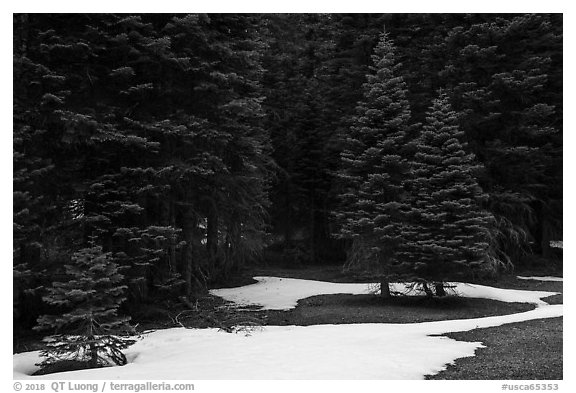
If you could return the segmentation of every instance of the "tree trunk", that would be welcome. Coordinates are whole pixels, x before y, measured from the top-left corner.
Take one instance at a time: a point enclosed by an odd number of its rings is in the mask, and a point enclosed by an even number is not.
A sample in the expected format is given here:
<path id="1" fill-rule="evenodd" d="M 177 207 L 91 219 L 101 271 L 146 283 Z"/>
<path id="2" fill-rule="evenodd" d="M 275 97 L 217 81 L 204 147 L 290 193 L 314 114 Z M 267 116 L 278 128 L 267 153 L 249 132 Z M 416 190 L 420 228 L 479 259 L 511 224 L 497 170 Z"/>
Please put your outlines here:
<path id="1" fill-rule="evenodd" d="M 293 246 L 293 229 L 290 215 L 286 218 L 285 216 L 283 225 L 284 233 L 284 248 L 287 249 L 291 249 Z"/>
<path id="2" fill-rule="evenodd" d="M 389 285 L 389 281 L 385 278 L 381 278 L 381 281 L 380 286 L 381 292 L 380 296 L 383 298 L 390 298 L 391 296 Z"/>
<path id="3" fill-rule="evenodd" d="M 172 273 L 176 270 L 177 264 L 177 259 L 176 246 L 178 239 L 174 238 L 170 241 L 169 250 L 169 259 L 170 273 Z M 169 202 L 169 224 L 172 228 L 176 228 L 175 213 L 175 207 L 173 202 Z"/>
<path id="4" fill-rule="evenodd" d="M 218 271 L 217 260 L 218 236 L 218 213 L 214 207 L 210 207 L 207 219 L 207 238 L 206 247 L 208 255 L 209 262 L 208 270 L 212 278 L 219 275 L 221 273 Z"/>
<path id="5" fill-rule="evenodd" d="M 437 296 L 440 297 L 446 296 L 446 292 L 443 283 L 435 283 L 435 291 Z"/>
<path id="6" fill-rule="evenodd" d="M 241 235 L 241 227 L 239 222 L 235 220 L 235 224 L 233 226 L 232 237 L 234 256 L 232 260 L 233 262 L 231 266 L 231 272 L 239 272 L 244 265 L 245 259 L 245 255 L 242 249 L 241 240 L 242 242 Z"/>
<path id="7" fill-rule="evenodd" d="M 98 351 L 95 343 L 93 342 L 92 341 L 89 345 L 90 353 L 90 357 L 89 364 L 91 368 L 97 368 L 98 366 Z M 92 336 L 88 336 L 88 339 L 91 341 L 95 340 L 95 337 L 91 335 Z"/>
<path id="8" fill-rule="evenodd" d="M 98 365 L 98 350 L 95 342 L 94 329 L 94 321 L 90 315 L 88 329 L 88 333 L 87 337 L 89 341 L 89 346 L 90 358 L 88 362 L 91 368 L 96 368 Z"/>
<path id="9" fill-rule="evenodd" d="M 239 225 L 233 216 L 231 225 L 230 223 L 226 228 L 226 241 L 225 243 L 226 255 L 222 271 L 223 277 L 226 279 L 234 272 L 240 271 L 243 265 L 243 260 L 244 256 L 241 249 L 241 230 Z"/>
<path id="10" fill-rule="evenodd" d="M 310 212 L 309 222 L 310 228 L 310 252 L 309 256 L 311 265 L 316 263 L 316 244 L 315 240 L 316 236 L 315 215 L 314 196 L 314 191 L 312 190 L 309 198 Z"/>
<path id="11" fill-rule="evenodd" d="M 328 232 L 327 233 L 325 214 L 323 213 L 327 210 L 317 207 L 314 214 L 314 226 L 315 230 L 314 234 L 315 254 L 315 262 L 324 264 L 328 262 L 329 264 L 329 257 L 328 259 L 330 247 Z"/>
<path id="12" fill-rule="evenodd" d="M 284 248 L 288 250 L 292 248 L 293 229 L 292 214 L 292 207 L 293 203 L 291 195 L 291 187 L 288 181 L 285 190 L 285 198 L 286 198 L 284 210 L 285 214 L 281 216 L 284 236 Z"/>
<path id="13" fill-rule="evenodd" d="M 196 225 L 196 219 L 192 211 L 188 208 L 183 214 L 182 227 L 182 234 L 183 238 L 186 243 L 183 250 L 181 270 L 182 277 L 185 283 L 184 290 L 184 294 L 186 298 L 190 299 L 192 295 L 193 284 L 192 283 L 192 274 L 194 270 L 194 266 L 196 262 L 194 256 L 194 245 L 195 241 L 194 237 Z"/>

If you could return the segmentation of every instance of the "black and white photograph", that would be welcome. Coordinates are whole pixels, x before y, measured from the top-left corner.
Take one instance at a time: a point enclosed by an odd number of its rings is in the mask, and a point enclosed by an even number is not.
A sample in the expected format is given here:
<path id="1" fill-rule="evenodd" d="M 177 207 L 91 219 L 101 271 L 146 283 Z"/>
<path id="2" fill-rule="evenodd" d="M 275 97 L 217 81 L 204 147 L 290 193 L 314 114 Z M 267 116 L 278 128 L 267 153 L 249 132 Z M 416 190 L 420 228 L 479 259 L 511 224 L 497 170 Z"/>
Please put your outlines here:
<path id="1" fill-rule="evenodd" d="M 211 391 L 201 381 L 321 381 L 422 381 L 421 389 L 438 381 L 502 381 L 486 391 L 527 390 L 560 390 L 565 376 L 563 356 L 563 13 L 417 12 L 258 12 L 13 13 L 12 163 L 13 323 L 13 391 Z"/>

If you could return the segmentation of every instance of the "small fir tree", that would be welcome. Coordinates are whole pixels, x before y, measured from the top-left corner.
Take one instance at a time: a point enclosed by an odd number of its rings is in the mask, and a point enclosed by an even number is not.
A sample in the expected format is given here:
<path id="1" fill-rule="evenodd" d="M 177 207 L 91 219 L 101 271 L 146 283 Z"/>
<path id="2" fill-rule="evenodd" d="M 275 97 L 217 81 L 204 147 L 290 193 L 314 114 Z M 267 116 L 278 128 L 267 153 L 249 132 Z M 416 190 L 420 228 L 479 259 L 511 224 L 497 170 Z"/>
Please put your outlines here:
<path id="1" fill-rule="evenodd" d="M 65 265 L 66 276 L 64 280 L 55 282 L 43 299 L 48 304 L 67 309 L 62 315 L 45 315 L 39 318 L 37 329 L 53 329 L 56 334 L 46 338 L 47 348 L 40 353 L 46 359 L 38 365 L 45 367 L 64 361 L 71 361 L 83 363 L 89 367 L 98 367 L 110 365 L 125 365 L 127 360 L 122 351 L 136 341 L 126 336 L 134 329 L 128 324 L 129 318 L 117 316 L 119 305 L 125 300 L 124 292 L 127 286 L 121 285 L 124 276 L 120 273 L 120 267 L 112 260 L 111 253 L 106 252 L 91 239 L 89 247 L 81 249 L 72 255 L 72 264 Z"/>
<path id="2" fill-rule="evenodd" d="M 475 174 L 481 167 L 477 162 L 473 154 L 466 151 L 467 144 L 463 141 L 464 134 L 458 127 L 456 114 L 451 108 L 446 94 L 440 93 L 439 98 L 435 99 L 429 111 L 422 133 L 415 142 L 417 150 L 414 159 L 412 175 L 406 180 L 406 184 L 412 195 L 410 206 L 409 218 L 403 230 L 403 246 L 398 255 L 401 262 L 396 268 L 416 282 L 420 284 L 428 295 L 444 295 L 445 281 L 459 279 L 494 268 L 490 257 L 490 229 L 493 219 L 491 214 L 481 208 L 481 203 L 488 198 L 476 181 Z"/>

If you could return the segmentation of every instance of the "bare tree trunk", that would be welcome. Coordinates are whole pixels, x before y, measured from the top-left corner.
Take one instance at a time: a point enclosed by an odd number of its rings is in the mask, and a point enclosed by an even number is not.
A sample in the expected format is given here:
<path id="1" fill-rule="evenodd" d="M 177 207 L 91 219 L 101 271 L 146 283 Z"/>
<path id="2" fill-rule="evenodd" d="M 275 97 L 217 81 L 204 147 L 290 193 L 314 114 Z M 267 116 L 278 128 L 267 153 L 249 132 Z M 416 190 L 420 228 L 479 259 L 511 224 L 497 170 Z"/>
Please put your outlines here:
<path id="1" fill-rule="evenodd" d="M 312 189 L 310 196 L 309 202 L 310 208 L 310 218 L 309 216 L 310 234 L 309 233 L 310 238 L 309 240 L 310 242 L 310 263 L 315 264 L 316 262 L 316 235 L 315 216 L 314 193 Z"/>
<path id="2" fill-rule="evenodd" d="M 94 328 L 93 330 L 94 324 L 93 326 L 94 322 L 92 318 L 89 321 L 89 328 L 88 335 L 87 337 L 90 342 L 89 345 L 90 357 L 89 362 L 88 362 L 90 367 L 95 368 L 98 366 L 98 350 L 95 341 Z"/>
<path id="3" fill-rule="evenodd" d="M 208 253 L 209 265 L 209 271 L 211 277 L 219 275 L 221 273 L 218 271 L 217 260 L 218 236 L 218 213 L 213 206 L 209 211 L 207 218 L 207 239 L 206 248 Z"/>
<path id="4" fill-rule="evenodd" d="M 391 296 L 389 284 L 389 282 L 386 277 L 382 277 L 381 280 L 380 287 L 381 291 L 380 296 L 383 298 L 390 298 Z"/>
<path id="5" fill-rule="evenodd" d="M 197 224 L 196 219 L 192 211 L 188 208 L 183 214 L 182 233 L 183 238 L 186 243 L 183 250 L 181 272 L 185 285 L 184 294 L 186 298 L 190 299 L 193 291 L 192 276 L 196 262 L 194 256 L 194 246 L 195 238 L 194 240 L 195 229 Z"/>
<path id="6" fill-rule="evenodd" d="M 239 272 L 244 265 L 245 261 L 245 256 L 243 248 L 242 250 L 241 237 L 241 228 L 239 222 L 235 221 L 232 227 L 232 234 L 231 238 L 233 243 L 233 255 L 232 264 L 230 267 L 230 272 Z"/>
<path id="7" fill-rule="evenodd" d="M 90 357 L 89 364 L 91 368 L 97 368 L 98 366 L 98 353 L 96 345 L 93 341 L 89 344 L 90 352 Z M 95 338 L 94 336 L 88 336 L 88 339 L 92 341 L 96 339 Z"/>
<path id="8" fill-rule="evenodd" d="M 222 274 L 225 279 L 229 278 L 232 272 L 240 270 L 243 264 L 243 258 L 240 241 L 241 241 L 241 234 L 239 225 L 233 221 L 232 224 L 227 225 L 226 230 L 225 253 L 225 258 L 222 269 Z"/>
<path id="9" fill-rule="evenodd" d="M 435 283 L 435 292 L 437 296 L 441 297 L 446 296 L 446 292 L 444 286 L 444 284 L 440 282 L 441 283 Z"/>
<path id="10" fill-rule="evenodd" d="M 176 269 L 177 265 L 176 248 L 177 239 L 175 238 L 170 241 L 169 250 L 169 255 L 170 273 L 173 273 L 173 269 Z M 172 201 L 169 204 L 169 225 L 176 229 L 175 212 L 175 207 Z"/>

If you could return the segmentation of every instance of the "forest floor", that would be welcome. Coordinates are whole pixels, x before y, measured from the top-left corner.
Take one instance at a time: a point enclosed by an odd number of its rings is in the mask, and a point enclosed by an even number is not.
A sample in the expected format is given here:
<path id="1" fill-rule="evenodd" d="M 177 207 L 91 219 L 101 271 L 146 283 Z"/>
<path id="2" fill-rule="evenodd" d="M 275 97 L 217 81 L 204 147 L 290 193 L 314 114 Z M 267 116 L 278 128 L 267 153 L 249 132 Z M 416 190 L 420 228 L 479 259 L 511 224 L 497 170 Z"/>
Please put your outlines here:
<path id="1" fill-rule="evenodd" d="M 450 333 L 445 336 L 458 340 L 471 342 L 478 341 L 483 343 L 485 347 L 476 350 L 475 356 L 457 359 L 454 365 L 448 365 L 446 370 L 431 376 L 426 379 L 444 380 L 563 380 L 563 317 L 534 320 L 465 332 Z"/>

